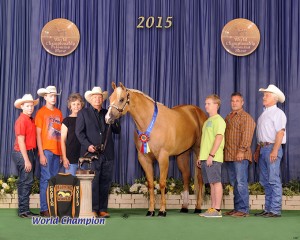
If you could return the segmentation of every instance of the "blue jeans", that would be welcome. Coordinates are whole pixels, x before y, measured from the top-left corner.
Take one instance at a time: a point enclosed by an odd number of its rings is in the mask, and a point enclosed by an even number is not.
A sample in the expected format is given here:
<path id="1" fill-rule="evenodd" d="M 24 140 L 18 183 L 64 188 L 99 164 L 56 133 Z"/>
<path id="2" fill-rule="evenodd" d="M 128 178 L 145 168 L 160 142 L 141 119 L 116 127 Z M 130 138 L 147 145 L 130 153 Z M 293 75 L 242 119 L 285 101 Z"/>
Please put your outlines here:
<path id="1" fill-rule="evenodd" d="M 226 162 L 228 167 L 228 171 L 230 183 L 233 187 L 234 189 L 234 210 L 239 211 L 245 213 L 249 213 L 249 201 L 248 180 L 248 169 L 249 161 L 247 160 L 243 160 L 240 162 L 236 161 L 232 162 Z"/>
<path id="2" fill-rule="evenodd" d="M 280 165 L 283 154 L 282 147 L 280 147 L 278 151 L 278 155 L 276 161 L 272 163 L 270 161 L 270 154 L 272 150 L 274 145 L 270 144 L 260 149 L 259 165 L 260 173 L 259 178 L 260 176 L 260 184 L 264 187 L 265 193 L 265 212 L 271 212 L 275 214 L 281 214 L 282 200 L 282 186 L 280 174 Z"/>
<path id="3" fill-rule="evenodd" d="M 48 182 L 50 178 L 57 175 L 59 171 L 60 165 L 60 156 L 58 155 L 53 154 L 52 152 L 48 150 L 44 150 L 44 154 L 47 159 L 47 165 L 45 166 L 41 166 L 40 188 L 40 210 L 43 211 L 49 210 L 48 209 L 46 193 L 48 185 Z"/>
<path id="4" fill-rule="evenodd" d="M 30 172 L 26 172 L 25 169 L 25 164 L 24 159 L 20 151 L 15 151 L 14 149 L 12 156 L 12 157 L 16 164 L 18 172 L 18 176 L 19 176 L 17 184 L 18 192 L 18 213 L 19 215 L 30 212 L 29 211 L 29 198 L 31 190 L 34 180 L 33 181 L 33 176 L 35 157 L 35 153 L 31 150 L 27 151 L 28 156 L 30 161 L 32 165 L 32 169 Z"/>
<path id="5" fill-rule="evenodd" d="M 65 169 L 65 173 L 70 173 L 74 176 L 76 176 L 76 172 L 78 168 L 78 164 L 70 164 L 69 167 L 69 169 Z"/>
<path id="6" fill-rule="evenodd" d="M 95 176 L 92 182 L 92 208 L 93 212 L 100 212 L 104 211 L 107 212 L 108 201 L 108 197 L 111 183 L 113 174 L 113 170 L 114 162 L 113 160 L 107 160 L 105 156 L 102 154 L 98 156 L 99 158 L 98 160 L 94 160 L 92 163 L 91 169 L 95 171 Z"/>

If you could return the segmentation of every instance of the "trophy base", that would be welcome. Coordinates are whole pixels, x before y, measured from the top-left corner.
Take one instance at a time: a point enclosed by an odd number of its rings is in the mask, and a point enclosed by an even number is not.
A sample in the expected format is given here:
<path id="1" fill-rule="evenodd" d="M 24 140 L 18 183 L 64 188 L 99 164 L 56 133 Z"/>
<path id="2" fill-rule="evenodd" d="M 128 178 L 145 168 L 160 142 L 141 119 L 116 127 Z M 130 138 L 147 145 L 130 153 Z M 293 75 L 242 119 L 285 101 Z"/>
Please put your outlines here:
<path id="1" fill-rule="evenodd" d="M 86 170 L 80 169 L 76 171 L 76 175 L 79 174 L 92 174 L 96 173 L 92 170 Z"/>

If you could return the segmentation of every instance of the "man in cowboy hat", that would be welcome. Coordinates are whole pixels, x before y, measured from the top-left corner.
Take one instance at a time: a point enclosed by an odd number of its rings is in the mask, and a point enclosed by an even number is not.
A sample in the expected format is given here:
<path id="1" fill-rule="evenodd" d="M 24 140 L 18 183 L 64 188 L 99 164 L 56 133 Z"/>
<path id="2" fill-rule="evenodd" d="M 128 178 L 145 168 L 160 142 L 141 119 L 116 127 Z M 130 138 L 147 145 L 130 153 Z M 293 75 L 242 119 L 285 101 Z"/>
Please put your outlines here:
<path id="1" fill-rule="evenodd" d="M 36 115 L 35 121 L 37 133 L 37 142 L 39 153 L 40 163 L 41 167 L 40 188 L 40 215 L 47 217 L 49 216 L 46 194 L 49 179 L 54 176 L 58 175 L 61 159 L 60 160 L 61 152 L 61 124 L 63 119 L 61 111 L 55 107 L 57 96 L 61 94 L 56 92 L 57 91 L 55 86 L 47 86 L 49 87 L 38 89 L 37 94 L 45 99 L 46 103 L 41 109 L 39 109 Z"/>
<path id="2" fill-rule="evenodd" d="M 16 139 L 14 144 L 14 148 L 13 152 L 12 157 L 16 164 L 18 171 L 19 180 L 18 181 L 18 213 L 19 217 L 24 218 L 30 218 L 36 215 L 29 210 L 29 199 L 31 188 L 33 184 L 33 165 L 35 160 L 36 138 L 36 131 L 34 121 L 31 116 L 34 110 L 34 106 L 38 105 L 39 99 L 34 100 L 31 94 L 25 94 L 21 99 L 17 99 L 14 104 L 17 109 L 22 109 L 22 112 L 18 118 L 15 123 L 15 133 Z"/>
<path id="3" fill-rule="evenodd" d="M 274 85 L 270 84 L 267 89 L 261 88 L 258 90 L 263 93 L 263 100 L 264 110 L 258 119 L 257 126 L 257 138 L 258 144 L 254 156 L 254 160 L 259 163 L 260 175 L 260 182 L 265 190 L 265 207 L 262 212 L 255 214 L 255 216 L 274 217 L 281 217 L 282 191 L 282 185 L 280 175 L 280 164 L 283 154 L 282 148 L 281 144 L 286 144 L 286 125 L 287 119 L 285 113 L 276 106 L 277 102 L 283 103 L 285 101 L 285 97 L 282 91 Z"/>
<path id="4" fill-rule="evenodd" d="M 92 184 L 92 208 L 96 216 L 103 217 L 109 217 L 109 213 L 107 211 L 109 189 L 112 179 L 114 160 L 114 144 L 111 132 L 108 124 L 105 123 L 105 115 L 108 111 L 102 108 L 103 101 L 107 99 L 108 95 L 107 91 L 102 92 L 101 87 L 94 87 L 92 90 L 85 93 L 85 99 L 92 105 L 88 108 L 85 108 L 79 111 L 76 123 L 76 129 L 75 131 L 78 139 L 81 144 L 81 156 L 88 152 L 92 154 L 97 154 L 98 159 L 94 160 L 92 163 L 92 168 L 95 172 L 95 177 Z M 112 132 L 118 134 L 121 130 L 119 122 L 117 120 L 111 127 Z M 99 146 L 102 146 L 100 151 L 96 151 Z"/>

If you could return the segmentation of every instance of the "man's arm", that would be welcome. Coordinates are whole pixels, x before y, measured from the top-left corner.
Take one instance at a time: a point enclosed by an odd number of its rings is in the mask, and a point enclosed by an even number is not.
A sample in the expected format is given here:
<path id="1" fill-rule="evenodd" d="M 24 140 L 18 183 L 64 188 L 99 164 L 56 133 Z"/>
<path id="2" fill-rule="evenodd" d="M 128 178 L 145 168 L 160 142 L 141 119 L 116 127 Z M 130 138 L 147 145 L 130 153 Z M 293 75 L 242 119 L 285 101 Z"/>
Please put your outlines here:
<path id="1" fill-rule="evenodd" d="M 36 127 L 37 137 L 37 143 L 39 155 L 40 160 L 40 164 L 43 166 L 46 166 L 47 164 L 47 159 L 44 154 L 43 150 L 42 143 L 41 135 L 42 129 L 38 127 Z"/>
<path id="2" fill-rule="evenodd" d="M 25 172 L 30 172 L 32 169 L 32 165 L 29 159 L 26 148 L 25 141 L 25 136 L 21 135 L 18 135 L 17 137 L 18 143 L 20 150 L 21 153 L 24 159 L 25 168 Z"/>
<path id="3" fill-rule="evenodd" d="M 283 137 L 284 137 L 285 129 L 281 129 L 281 130 L 277 132 L 274 145 L 272 150 L 270 154 L 270 161 L 271 163 L 275 162 L 278 156 L 278 151 L 282 143 Z"/>
<path id="4" fill-rule="evenodd" d="M 83 115 L 82 110 L 78 112 L 75 129 L 75 133 L 80 143 L 84 148 L 87 151 L 91 152 L 95 152 L 95 148 L 92 143 L 90 143 L 87 137 L 86 132 L 85 120 Z"/>
<path id="5" fill-rule="evenodd" d="M 254 132 L 256 124 L 255 123 L 253 119 L 249 116 L 241 120 L 241 128 L 242 134 L 240 143 L 237 155 L 236 157 L 238 161 L 240 161 L 244 160 L 244 154 L 247 149 L 251 147 Z"/>

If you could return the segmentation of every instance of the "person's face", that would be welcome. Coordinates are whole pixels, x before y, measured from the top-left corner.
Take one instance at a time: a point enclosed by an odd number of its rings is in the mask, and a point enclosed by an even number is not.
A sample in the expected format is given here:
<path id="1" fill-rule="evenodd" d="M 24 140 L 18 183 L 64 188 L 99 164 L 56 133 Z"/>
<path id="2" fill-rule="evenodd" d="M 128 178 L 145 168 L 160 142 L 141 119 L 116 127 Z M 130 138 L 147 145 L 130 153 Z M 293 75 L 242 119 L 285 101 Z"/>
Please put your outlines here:
<path id="1" fill-rule="evenodd" d="M 231 105 L 232 111 L 238 111 L 242 109 L 244 104 L 243 98 L 239 96 L 232 96 L 231 99 Z"/>
<path id="2" fill-rule="evenodd" d="M 264 92 L 263 99 L 263 105 L 266 107 L 270 107 L 276 104 L 276 101 L 272 93 L 270 92 Z"/>
<path id="3" fill-rule="evenodd" d="M 46 94 L 44 97 L 45 101 L 51 105 L 53 105 L 53 107 L 56 103 L 57 95 L 55 94 Z"/>
<path id="4" fill-rule="evenodd" d="M 217 112 L 218 108 L 218 104 L 217 104 L 212 100 L 214 99 L 209 98 L 205 100 L 205 108 L 207 113 L 210 114 L 216 112 Z"/>
<path id="5" fill-rule="evenodd" d="M 103 97 L 102 94 L 94 94 L 93 96 L 92 94 L 91 101 L 91 105 L 95 108 L 100 107 L 98 106 L 102 106 L 103 101 Z"/>
<path id="6" fill-rule="evenodd" d="M 28 102 L 26 103 L 25 103 L 21 105 L 21 109 L 23 110 L 23 113 L 29 116 L 31 116 L 34 110 L 34 106 L 33 102 Z"/>
<path id="7" fill-rule="evenodd" d="M 74 101 L 70 103 L 70 109 L 72 113 L 76 114 L 82 109 L 82 105 L 80 101 L 79 100 L 75 100 L 77 101 Z"/>

